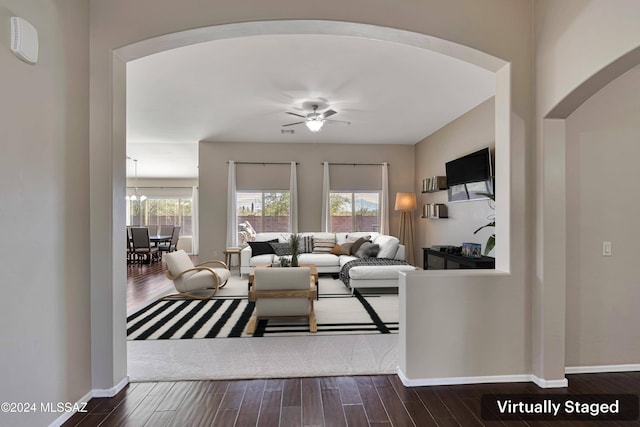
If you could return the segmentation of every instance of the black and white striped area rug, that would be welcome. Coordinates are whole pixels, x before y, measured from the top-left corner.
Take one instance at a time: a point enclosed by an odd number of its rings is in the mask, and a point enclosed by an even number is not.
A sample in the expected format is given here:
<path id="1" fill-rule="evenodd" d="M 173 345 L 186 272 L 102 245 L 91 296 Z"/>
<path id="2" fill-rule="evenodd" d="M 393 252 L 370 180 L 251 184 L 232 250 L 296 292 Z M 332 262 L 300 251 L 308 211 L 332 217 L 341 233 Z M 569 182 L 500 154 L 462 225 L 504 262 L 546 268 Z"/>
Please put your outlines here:
<path id="1" fill-rule="evenodd" d="M 253 312 L 254 304 L 245 298 L 212 299 L 203 301 L 195 300 L 159 300 L 155 302 L 127 318 L 127 340 L 195 339 L 204 338 L 224 338 L 276 336 L 398 333 L 398 295 L 361 295 L 356 291 L 355 296 L 324 297 L 314 302 L 318 330 L 317 334 L 310 334 L 307 319 L 267 320 L 260 320 L 253 335 L 245 334 L 246 326 Z"/>

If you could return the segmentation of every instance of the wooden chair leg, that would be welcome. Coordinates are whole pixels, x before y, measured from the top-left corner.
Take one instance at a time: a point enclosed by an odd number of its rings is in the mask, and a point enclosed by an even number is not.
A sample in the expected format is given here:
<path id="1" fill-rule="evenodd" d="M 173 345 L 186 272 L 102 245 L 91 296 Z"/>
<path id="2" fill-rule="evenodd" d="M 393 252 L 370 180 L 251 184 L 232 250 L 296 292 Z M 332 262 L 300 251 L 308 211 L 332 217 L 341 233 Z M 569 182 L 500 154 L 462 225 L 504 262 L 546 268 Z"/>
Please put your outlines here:
<path id="1" fill-rule="evenodd" d="M 249 321 L 246 330 L 247 334 L 253 334 L 255 331 L 257 323 L 257 315 L 254 310 L 254 312 Z"/>
<path id="2" fill-rule="evenodd" d="M 317 325 L 315 313 L 312 305 L 310 310 L 309 319 L 309 324 L 310 332 L 312 333 L 316 333 L 317 331 Z"/>

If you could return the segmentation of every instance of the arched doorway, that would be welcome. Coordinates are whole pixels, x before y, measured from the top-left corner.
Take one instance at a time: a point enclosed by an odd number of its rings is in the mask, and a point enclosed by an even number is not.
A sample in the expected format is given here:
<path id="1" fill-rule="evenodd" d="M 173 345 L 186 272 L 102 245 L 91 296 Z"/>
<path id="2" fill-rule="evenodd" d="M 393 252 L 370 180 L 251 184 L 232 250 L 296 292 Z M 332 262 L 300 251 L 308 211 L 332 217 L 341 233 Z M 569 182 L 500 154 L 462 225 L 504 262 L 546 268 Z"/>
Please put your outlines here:
<path id="1" fill-rule="evenodd" d="M 579 323 L 581 330 L 589 330 L 588 323 L 585 319 L 578 321 L 578 311 L 592 311 L 585 307 L 578 308 L 576 298 L 578 294 L 575 272 L 576 264 L 574 253 L 578 247 L 575 242 L 576 227 L 569 233 L 569 225 L 577 219 L 566 206 L 576 200 L 576 191 L 580 191 L 573 176 L 567 174 L 576 171 L 576 166 L 569 170 L 566 164 L 578 162 L 576 149 L 569 150 L 567 128 L 567 120 L 598 92 L 632 69 L 640 64 L 640 47 L 636 47 L 599 70 L 573 90 L 550 110 L 543 119 L 542 128 L 542 143 L 544 147 L 542 160 L 545 170 L 554 170 L 553 179 L 546 181 L 554 190 L 546 192 L 548 198 L 543 202 L 552 208 L 544 211 L 544 247 L 550 251 L 545 258 L 545 286 L 550 285 L 549 292 L 550 298 L 562 297 L 562 312 L 555 313 L 562 319 L 562 333 L 555 336 L 560 337 L 562 354 L 556 354 L 555 363 L 549 363 L 547 367 L 561 373 L 609 372 L 613 370 L 625 370 L 626 363 L 616 364 L 605 363 L 601 366 L 593 357 L 587 365 L 596 365 L 584 367 L 577 359 L 576 354 L 575 334 L 581 333 L 576 328 Z M 581 244 L 589 247 L 593 253 L 594 244 L 588 240 L 599 230 L 591 228 L 589 236 L 583 236 Z M 594 335 L 601 334 L 611 326 L 601 324 Z M 599 264 L 600 251 L 596 251 L 597 258 L 592 258 L 594 267 Z M 604 345 L 605 340 L 600 335 L 601 345 L 611 346 L 611 341 Z M 606 309 L 607 305 L 599 303 L 597 308 Z M 584 298 L 596 298 L 596 295 L 583 295 Z M 538 307 L 538 314 L 542 315 L 543 307 Z M 588 345 L 584 345 L 584 353 L 588 353 Z M 586 195 L 598 193 L 593 189 Z M 573 242 L 566 241 L 573 234 Z M 549 337 L 553 335 L 549 330 L 545 330 Z M 573 289 L 568 288 L 572 279 Z M 616 140 L 609 143 L 616 144 Z"/>
<path id="2" fill-rule="evenodd" d="M 147 55 L 199 42 L 263 34 L 327 34 L 363 37 L 436 51 L 479 66 L 496 74 L 496 175 L 510 176 L 511 100 L 511 71 L 508 63 L 491 55 L 451 42 L 422 34 L 378 26 L 346 22 L 305 20 L 291 21 L 269 21 L 228 24 L 186 31 L 144 40 L 115 50 L 111 58 L 111 91 L 112 113 L 110 131 L 110 153 L 112 162 L 105 175 L 111 177 L 112 210 L 111 229 L 107 231 L 112 242 L 111 264 L 98 266 L 92 276 L 103 274 L 110 279 L 111 289 L 105 289 L 93 284 L 96 295 L 92 301 L 92 341 L 92 349 L 95 355 L 111 355 L 104 360 L 98 357 L 94 358 L 94 377 L 98 383 L 111 384 L 113 380 L 126 375 L 126 346 L 124 321 L 125 296 L 120 284 L 125 283 L 126 274 L 118 256 L 119 248 L 125 248 L 124 235 L 117 230 L 124 228 L 124 219 L 120 212 L 124 212 L 125 189 L 124 174 L 125 167 L 126 79 L 126 62 Z M 496 232 L 503 236 L 509 236 L 510 179 L 503 179 L 496 184 L 496 193 L 505 203 L 497 206 L 496 214 L 505 220 L 498 223 Z M 496 268 L 505 271 L 509 271 L 510 259 L 510 239 L 506 237 L 496 252 Z M 97 156 L 92 159 L 92 167 L 100 161 Z M 104 165 L 95 165 L 99 169 L 105 169 Z M 112 303 L 103 304 L 104 298 Z M 93 236 L 93 240 L 99 240 L 100 236 Z M 105 371 L 103 364 L 109 365 Z M 98 252 L 92 256 L 99 257 Z"/>

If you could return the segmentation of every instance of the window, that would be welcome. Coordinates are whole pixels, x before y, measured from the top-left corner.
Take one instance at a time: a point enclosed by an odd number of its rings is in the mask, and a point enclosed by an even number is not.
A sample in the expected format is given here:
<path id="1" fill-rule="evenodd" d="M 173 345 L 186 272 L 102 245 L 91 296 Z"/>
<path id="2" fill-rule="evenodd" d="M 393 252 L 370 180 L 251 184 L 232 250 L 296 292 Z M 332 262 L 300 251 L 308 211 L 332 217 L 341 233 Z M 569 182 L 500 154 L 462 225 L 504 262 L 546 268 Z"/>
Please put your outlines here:
<path id="1" fill-rule="evenodd" d="M 331 231 L 335 232 L 378 231 L 380 220 L 380 192 L 374 191 L 368 192 L 330 192 L 330 201 Z"/>
<path id="2" fill-rule="evenodd" d="M 144 200 L 127 201 L 129 209 L 128 225 L 137 226 L 149 226 L 172 225 L 181 227 L 180 236 L 192 236 L 192 198 L 155 198 L 151 197 Z"/>
<path id="3" fill-rule="evenodd" d="M 290 203 L 290 195 L 289 191 L 238 191 L 237 194 L 236 204 L 238 224 L 247 221 L 252 225 L 256 232 L 287 232 L 289 227 Z"/>

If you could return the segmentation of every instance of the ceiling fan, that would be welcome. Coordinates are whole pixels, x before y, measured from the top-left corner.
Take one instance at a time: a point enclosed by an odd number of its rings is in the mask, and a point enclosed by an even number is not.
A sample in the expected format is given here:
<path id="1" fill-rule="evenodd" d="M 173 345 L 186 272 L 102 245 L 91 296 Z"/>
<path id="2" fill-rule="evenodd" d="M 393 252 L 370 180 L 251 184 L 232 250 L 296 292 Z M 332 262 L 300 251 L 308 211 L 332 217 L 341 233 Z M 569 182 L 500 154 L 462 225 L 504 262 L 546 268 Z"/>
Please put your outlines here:
<path id="1" fill-rule="evenodd" d="M 306 119 L 302 121 L 281 125 L 284 127 L 301 124 L 305 124 L 310 131 L 315 132 L 320 131 L 325 123 L 345 126 L 349 126 L 351 122 L 336 120 L 329 120 L 326 118 L 338 113 L 335 111 L 330 109 L 322 113 L 317 112 L 318 105 L 312 105 L 313 110 L 314 111 L 306 115 L 302 115 L 291 112 L 285 112 L 288 114 Z"/>

